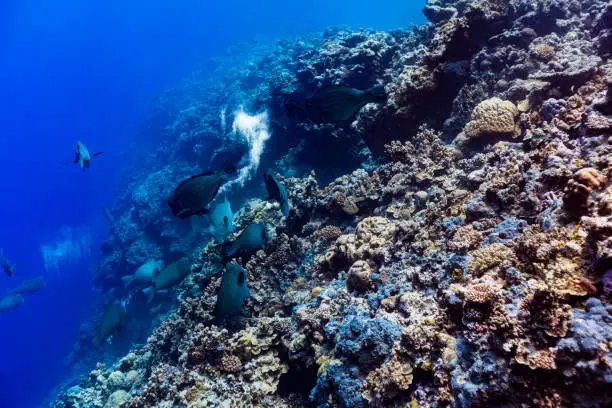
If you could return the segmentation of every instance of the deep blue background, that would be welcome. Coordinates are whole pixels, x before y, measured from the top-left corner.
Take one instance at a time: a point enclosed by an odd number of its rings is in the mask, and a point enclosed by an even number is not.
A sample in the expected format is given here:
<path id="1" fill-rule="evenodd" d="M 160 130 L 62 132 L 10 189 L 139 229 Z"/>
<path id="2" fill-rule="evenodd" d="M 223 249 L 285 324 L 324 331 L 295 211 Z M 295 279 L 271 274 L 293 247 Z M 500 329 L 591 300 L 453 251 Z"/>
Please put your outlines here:
<path id="1" fill-rule="evenodd" d="M 247 1 L 217 0 L 2 0 L 0 8 L 0 244 L 9 259 L 18 264 L 16 276 L 11 280 L 0 274 L 0 294 L 24 278 L 44 274 L 49 284 L 45 290 L 29 297 L 17 310 L 0 315 L 0 408 L 38 407 L 53 387 L 65 377 L 67 371 L 62 363 L 76 339 L 80 323 L 87 319 L 90 306 L 95 299 L 90 280 L 95 257 L 52 274 L 44 270 L 40 249 L 41 244 L 51 242 L 63 226 L 87 226 L 99 240 L 107 231 L 100 209 L 112 204 L 121 166 L 121 153 L 138 132 L 148 102 L 156 93 L 196 68 L 205 58 L 220 54 L 228 45 L 258 36 L 276 37 L 323 29 L 329 25 L 346 25 L 384 29 L 403 27 L 424 21 L 420 11 L 423 1 L 389 0 L 367 1 L 351 0 L 312 0 L 301 2 L 274 0 Z M 92 151 L 105 150 L 106 154 L 95 161 L 89 172 L 60 164 L 73 158 L 73 142 L 82 139 Z"/>

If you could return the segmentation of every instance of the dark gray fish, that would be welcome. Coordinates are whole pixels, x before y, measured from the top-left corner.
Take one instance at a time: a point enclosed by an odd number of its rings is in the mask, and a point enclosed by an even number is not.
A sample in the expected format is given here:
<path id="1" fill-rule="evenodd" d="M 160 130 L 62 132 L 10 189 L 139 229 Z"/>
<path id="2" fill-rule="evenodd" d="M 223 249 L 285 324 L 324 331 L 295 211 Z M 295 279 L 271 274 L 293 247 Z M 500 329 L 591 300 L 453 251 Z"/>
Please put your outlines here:
<path id="1" fill-rule="evenodd" d="M 10 294 L 1 298 L 0 299 L 0 313 L 5 312 L 16 309 L 18 307 L 24 302 L 24 297 L 20 294 Z"/>
<path id="2" fill-rule="evenodd" d="M 16 264 L 11 264 L 8 260 L 4 255 L 4 253 L 3 249 L 0 249 L 0 262 L 4 271 L 9 277 L 13 277 L 16 268 Z"/>
<path id="3" fill-rule="evenodd" d="M 314 123 L 334 123 L 344 121 L 350 118 L 364 106 L 369 103 L 380 103 L 386 101 L 386 95 L 384 86 L 380 85 L 375 86 L 367 90 L 360 90 L 342 85 L 334 85 L 318 89 L 315 94 L 306 100 L 305 109 L 308 116 Z"/>
<path id="4" fill-rule="evenodd" d="M 280 203 L 282 214 L 287 217 L 289 215 L 290 207 L 288 196 L 286 189 L 283 184 L 278 181 L 274 175 L 264 172 L 264 179 L 266 188 L 269 195 L 268 199 L 273 199 Z"/>
<path id="5" fill-rule="evenodd" d="M 152 280 L 153 286 L 150 287 L 143 290 L 143 293 L 148 294 L 148 301 L 152 300 L 156 292 L 168 289 L 182 282 L 187 275 L 191 272 L 191 264 L 188 258 L 182 258 L 179 260 L 171 263 L 162 269 Z"/>
<path id="6" fill-rule="evenodd" d="M 231 163 L 226 162 L 224 168 L 215 172 L 207 172 L 193 176 L 181 182 L 168 199 L 168 204 L 174 216 L 181 218 L 187 218 L 194 215 L 201 215 L 209 213 L 207 206 L 215 197 L 224 182 L 232 178 L 236 173 L 236 169 Z"/>
<path id="7" fill-rule="evenodd" d="M 89 168 L 92 159 L 103 154 L 105 152 L 98 152 L 92 155 L 89 152 L 85 145 L 81 142 L 77 140 L 75 147 L 75 160 L 72 162 L 67 162 L 63 164 L 77 164 L 83 169 Z"/>
<path id="8" fill-rule="evenodd" d="M 241 309 L 245 299 L 251 296 L 248 288 L 246 272 L 243 268 L 233 263 L 227 263 L 225 271 L 222 278 L 221 285 L 217 294 L 217 301 L 213 313 L 217 322 L 220 322 L 230 317 L 240 314 Z"/>
<path id="9" fill-rule="evenodd" d="M 16 287 L 12 289 L 9 293 L 14 294 L 21 294 L 23 295 L 28 294 L 32 294 L 39 291 L 46 286 L 46 282 L 42 276 L 33 278 L 27 279 L 22 282 Z"/>
<path id="10" fill-rule="evenodd" d="M 125 317 L 126 311 L 125 302 L 115 301 L 106 308 L 99 326 L 97 334 L 93 341 L 94 346 L 98 347 L 110 337 L 115 332 L 120 328 Z"/>
<path id="11" fill-rule="evenodd" d="M 238 238 L 225 246 L 225 255 L 228 257 L 236 253 L 239 249 L 248 250 L 262 248 L 267 244 L 269 237 L 264 224 L 258 223 L 251 223 L 241 232 Z"/>

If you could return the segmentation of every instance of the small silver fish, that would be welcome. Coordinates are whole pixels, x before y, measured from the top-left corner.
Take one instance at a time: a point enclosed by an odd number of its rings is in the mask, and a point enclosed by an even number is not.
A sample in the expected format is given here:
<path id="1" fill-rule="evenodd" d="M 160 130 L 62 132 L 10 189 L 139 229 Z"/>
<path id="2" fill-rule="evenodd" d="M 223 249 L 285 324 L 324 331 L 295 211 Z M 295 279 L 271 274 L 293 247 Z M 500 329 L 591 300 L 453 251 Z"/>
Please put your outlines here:
<path id="1" fill-rule="evenodd" d="M 66 164 L 77 164 L 83 169 L 89 168 L 92 159 L 103 154 L 105 152 L 98 152 L 92 155 L 89 152 L 85 145 L 81 142 L 77 140 L 75 147 L 75 161 L 63 163 Z"/>

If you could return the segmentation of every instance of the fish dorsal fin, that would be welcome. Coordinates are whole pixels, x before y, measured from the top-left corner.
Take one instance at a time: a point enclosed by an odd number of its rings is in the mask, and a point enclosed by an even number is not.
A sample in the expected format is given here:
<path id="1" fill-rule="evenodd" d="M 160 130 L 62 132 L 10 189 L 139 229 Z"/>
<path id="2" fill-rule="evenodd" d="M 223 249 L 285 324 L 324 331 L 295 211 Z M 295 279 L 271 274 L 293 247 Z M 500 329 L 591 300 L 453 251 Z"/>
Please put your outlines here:
<path id="1" fill-rule="evenodd" d="M 210 172 L 206 172 L 194 175 L 182 181 L 177 187 L 177 189 L 178 189 L 188 182 L 192 180 L 200 177 L 211 176 L 216 174 L 216 172 L 212 172 L 208 171 Z"/>
<path id="2" fill-rule="evenodd" d="M 319 88 L 315 91 L 314 95 L 337 92 L 340 91 L 342 92 L 351 91 L 351 92 L 358 91 L 357 89 L 344 84 L 333 84 L 335 85 L 331 85 L 324 87 Z M 362 92 L 364 91 L 359 91 Z"/>

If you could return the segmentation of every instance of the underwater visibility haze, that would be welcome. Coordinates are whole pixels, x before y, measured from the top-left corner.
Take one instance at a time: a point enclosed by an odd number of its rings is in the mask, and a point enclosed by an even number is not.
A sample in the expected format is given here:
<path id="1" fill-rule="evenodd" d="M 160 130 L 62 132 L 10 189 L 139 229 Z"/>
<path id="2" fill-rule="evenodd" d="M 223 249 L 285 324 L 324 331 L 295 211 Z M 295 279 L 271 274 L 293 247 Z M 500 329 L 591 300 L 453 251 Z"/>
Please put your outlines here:
<path id="1" fill-rule="evenodd" d="M 0 408 L 120 408 L 232 406 L 237 407 L 612 407 L 612 5 L 606 0 L 524 0 L 322 1 L 145 1 L 9 0 L 0 5 L 0 84 L 2 92 L 0 159 L 3 192 L 0 207 Z"/>

